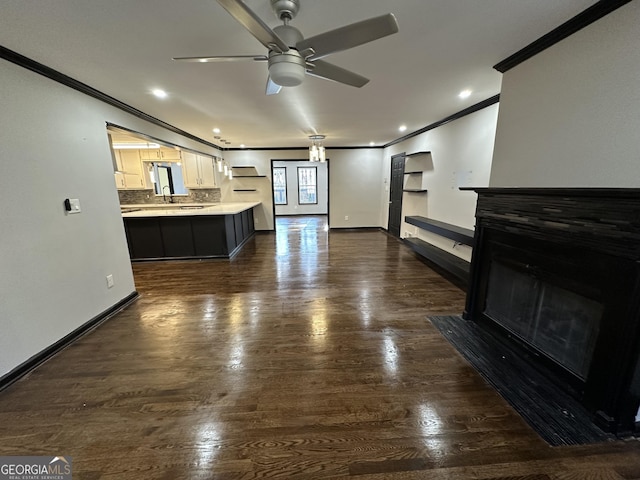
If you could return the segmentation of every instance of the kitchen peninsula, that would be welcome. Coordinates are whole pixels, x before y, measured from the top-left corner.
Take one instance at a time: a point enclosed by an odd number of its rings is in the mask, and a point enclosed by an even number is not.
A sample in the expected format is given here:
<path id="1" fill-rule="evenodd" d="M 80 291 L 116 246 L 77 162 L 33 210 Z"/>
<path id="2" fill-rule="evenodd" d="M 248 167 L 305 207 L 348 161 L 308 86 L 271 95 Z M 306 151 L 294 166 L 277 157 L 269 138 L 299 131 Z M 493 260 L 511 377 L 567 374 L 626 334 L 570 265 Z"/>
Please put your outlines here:
<path id="1" fill-rule="evenodd" d="M 218 258 L 232 258 L 255 232 L 253 210 L 261 202 L 235 202 L 214 204 L 196 204 L 122 205 L 122 213 L 130 255 L 132 261 L 151 260 Z"/>

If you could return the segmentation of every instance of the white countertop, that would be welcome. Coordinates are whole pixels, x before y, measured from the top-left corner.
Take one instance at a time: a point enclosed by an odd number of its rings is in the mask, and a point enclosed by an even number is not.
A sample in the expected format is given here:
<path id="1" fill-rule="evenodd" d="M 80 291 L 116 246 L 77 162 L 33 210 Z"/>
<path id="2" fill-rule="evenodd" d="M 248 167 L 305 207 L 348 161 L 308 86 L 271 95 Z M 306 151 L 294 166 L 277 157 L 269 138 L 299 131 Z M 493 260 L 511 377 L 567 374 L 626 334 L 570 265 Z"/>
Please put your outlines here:
<path id="1" fill-rule="evenodd" d="M 167 203 L 141 204 L 127 204 L 121 205 L 121 209 L 160 209 L 179 208 L 184 206 L 189 207 L 205 207 L 217 205 L 221 205 L 221 202 L 213 203 L 214 202 L 208 203 L 171 203 L 165 202 Z"/>
<path id="2" fill-rule="evenodd" d="M 149 204 L 121 205 L 122 210 L 135 209 L 140 209 L 135 211 L 122 212 L 123 218 L 142 217 L 180 216 L 223 215 L 231 215 L 239 213 L 259 205 L 262 202 L 234 202 L 232 203 L 202 204 L 187 203 L 173 204 Z"/>

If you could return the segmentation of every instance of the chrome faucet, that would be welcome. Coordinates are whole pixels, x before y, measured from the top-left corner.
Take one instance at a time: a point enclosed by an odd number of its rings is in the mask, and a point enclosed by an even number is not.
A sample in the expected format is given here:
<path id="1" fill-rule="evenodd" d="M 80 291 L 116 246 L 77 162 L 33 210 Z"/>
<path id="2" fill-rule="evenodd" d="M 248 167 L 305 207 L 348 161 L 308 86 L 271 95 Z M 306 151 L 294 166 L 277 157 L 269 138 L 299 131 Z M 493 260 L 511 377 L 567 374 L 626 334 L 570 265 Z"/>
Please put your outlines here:
<path id="1" fill-rule="evenodd" d="M 171 189 L 169 185 L 165 185 L 162 189 L 163 197 L 163 202 L 166 202 L 165 188 L 169 188 L 170 194 L 170 198 L 169 203 L 174 203 L 173 195 L 171 191 Z"/>

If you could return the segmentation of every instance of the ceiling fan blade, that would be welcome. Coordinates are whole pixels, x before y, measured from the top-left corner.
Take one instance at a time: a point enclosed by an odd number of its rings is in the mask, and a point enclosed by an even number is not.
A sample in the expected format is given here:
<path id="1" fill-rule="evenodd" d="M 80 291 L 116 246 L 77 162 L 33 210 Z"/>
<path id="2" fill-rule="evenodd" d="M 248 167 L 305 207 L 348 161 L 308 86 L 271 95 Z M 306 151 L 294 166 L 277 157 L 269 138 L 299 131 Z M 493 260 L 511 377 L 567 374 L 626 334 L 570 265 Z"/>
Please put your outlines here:
<path id="1" fill-rule="evenodd" d="M 279 93 L 282 87 L 274 82 L 273 81 L 269 75 L 267 82 L 266 89 L 266 95 L 275 95 Z"/>
<path id="2" fill-rule="evenodd" d="M 314 53 L 307 60 L 313 60 L 322 58 L 332 53 L 352 48 L 395 33 L 399 31 L 397 20 L 393 14 L 387 14 L 349 25 L 305 39 L 297 43 L 296 48 L 301 52 L 308 49 L 312 49 Z"/>
<path id="3" fill-rule="evenodd" d="M 197 57 L 173 57 L 172 59 L 176 61 L 189 62 L 205 63 L 216 62 L 227 62 L 250 61 L 267 61 L 268 57 L 264 55 L 243 55 L 239 56 L 219 56 Z"/>
<path id="4" fill-rule="evenodd" d="M 310 75 L 326 79 L 341 83 L 360 88 L 368 83 L 369 79 L 330 63 L 321 60 L 317 60 L 309 63 L 313 65 L 307 69 L 307 73 Z"/>
<path id="5" fill-rule="evenodd" d="M 276 51 L 280 53 L 288 51 L 289 48 L 283 40 L 267 25 L 241 0 L 217 0 L 220 5 L 224 8 L 241 24 L 259 41 L 270 50 Z"/>

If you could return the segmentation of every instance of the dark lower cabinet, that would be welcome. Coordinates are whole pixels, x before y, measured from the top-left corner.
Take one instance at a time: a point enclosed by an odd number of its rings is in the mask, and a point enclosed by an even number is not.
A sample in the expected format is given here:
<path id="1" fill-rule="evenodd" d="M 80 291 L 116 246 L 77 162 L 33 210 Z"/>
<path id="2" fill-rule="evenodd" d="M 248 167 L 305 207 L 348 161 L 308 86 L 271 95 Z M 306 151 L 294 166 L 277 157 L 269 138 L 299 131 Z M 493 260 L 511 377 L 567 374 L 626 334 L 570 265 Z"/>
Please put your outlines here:
<path id="1" fill-rule="evenodd" d="M 241 243 L 243 238 L 242 223 L 242 215 L 243 214 L 239 213 L 233 216 L 234 222 L 235 240 L 236 244 L 240 244 Z"/>
<path id="2" fill-rule="evenodd" d="M 164 256 L 164 250 L 159 222 L 157 218 L 125 218 L 125 226 L 130 255 L 131 258 L 152 258 Z"/>
<path id="3" fill-rule="evenodd" d="M 144 260 L 170 258 L 210 258 L 219 257 L 228 258 L 234 255 L 240 248 L 255 232 L 253 218 L 253 209 L 232 215 L 204 216 L 148 217 L 124 217 L 124 223 L 131 260 Z"/>
<path id="4" fill-rule="evenodd" d="M 192 222 L 183 219 L 178 217 L 170 217 L 168 218 L 160 218 L 159 221 L 162 240 L 164 248 L 164 256 L 171 257 L 190 257 L 195 256 L 195 252 L 194 237 L 192 231 Z"/>
<path id="5" fill-rule="evenodd" d="M 224 217 L 225 219 L 225 235 L 227 248 L 230 253 L 235 250 L 239 244 L 236 239 L 235 220 L 234 215 L 228 215 Z"/>
<path id="6" fill-rule="evenodd" d="M 195 256 L 202 256 L 229 255 L 226 239 L 225 216 L 219 217 L 193 217 L 191 221 L 195 252 Z"/>
<path id="7" fill-rule="evenodd" d="M 242 221 L 242 226 L 243 236 L 245 237 L 249 235 L 249 224 L 248 215 L 246 211 L 241 213 Z"/>

